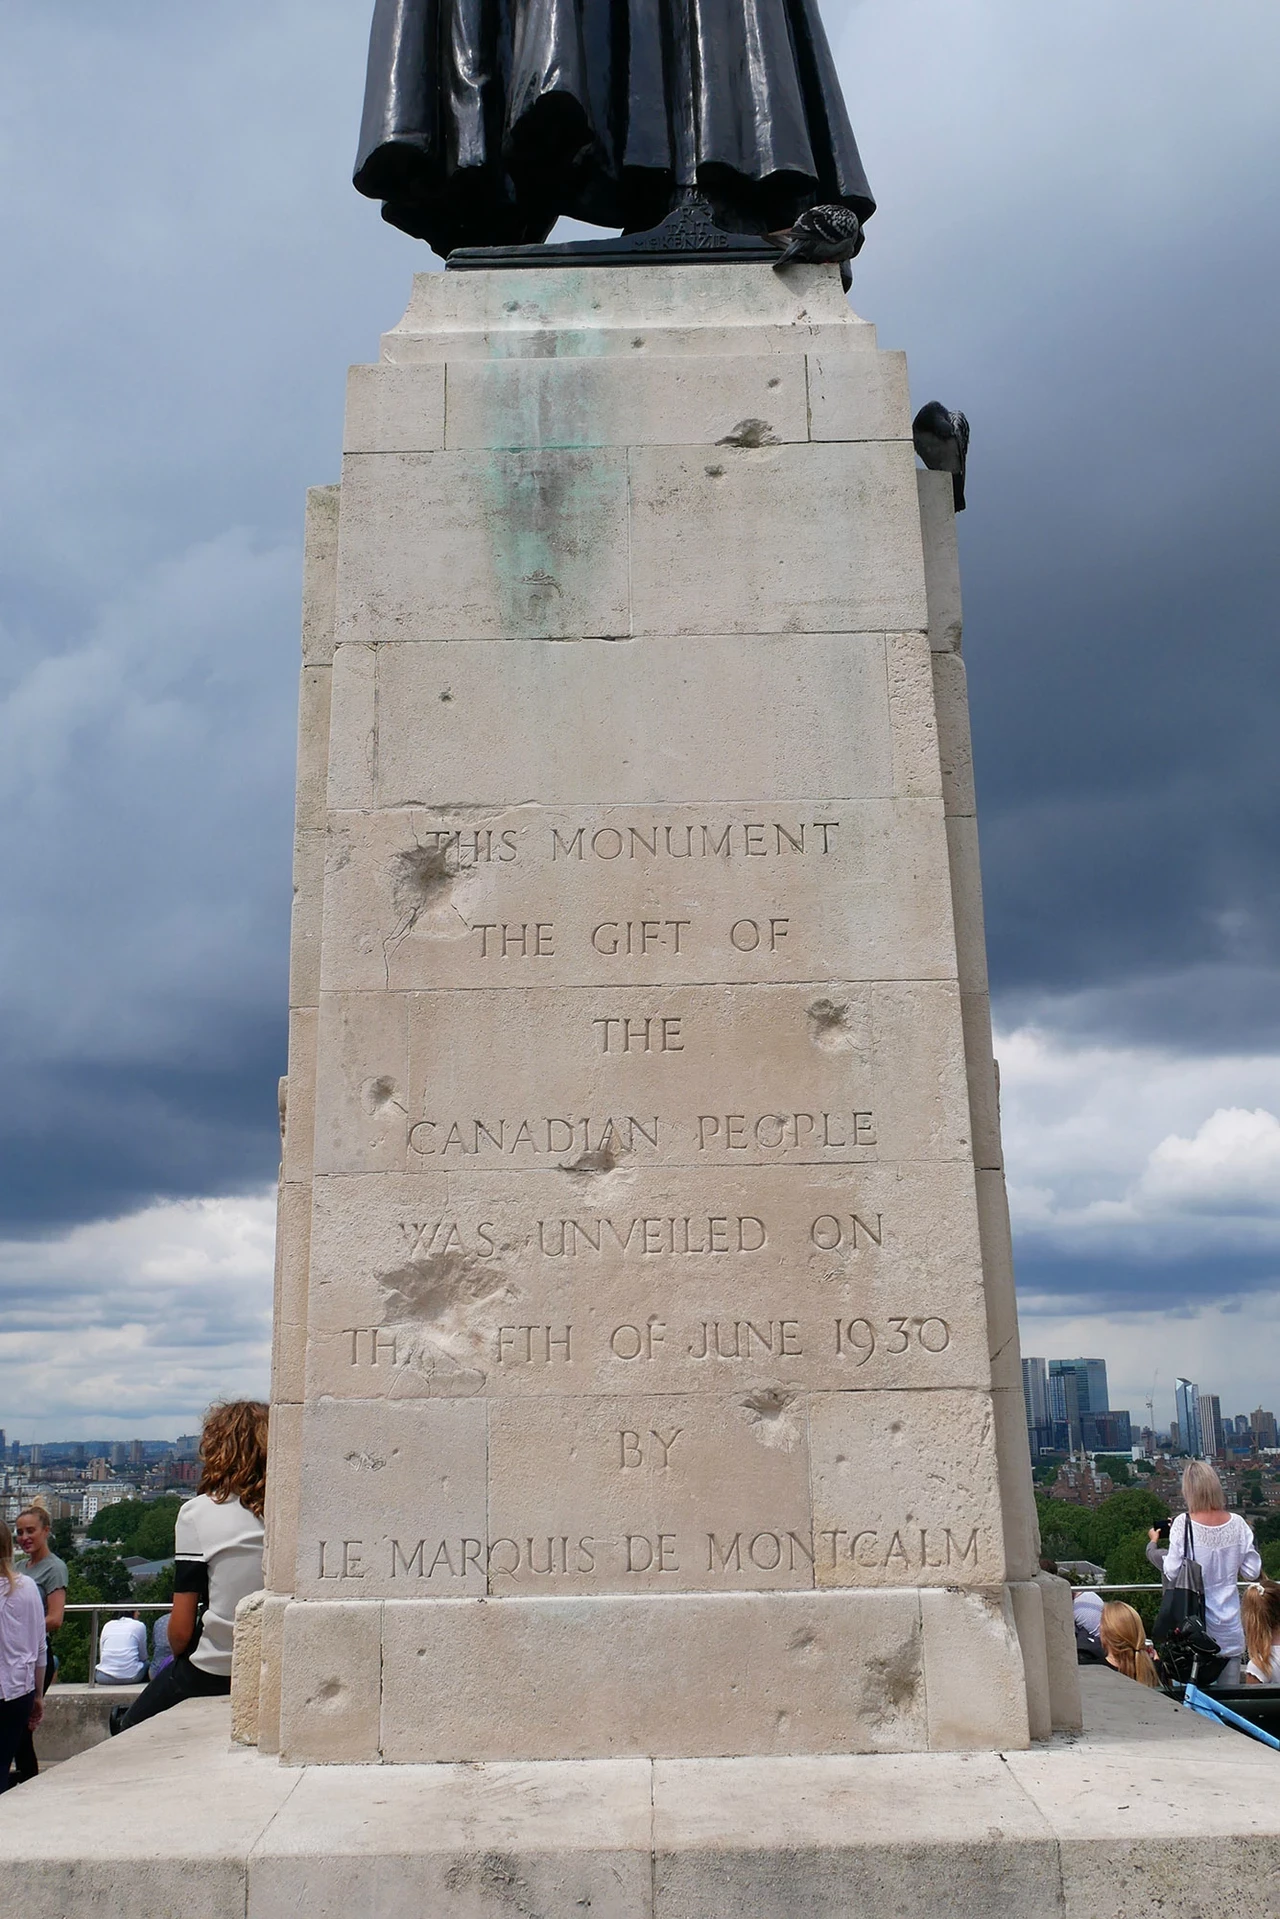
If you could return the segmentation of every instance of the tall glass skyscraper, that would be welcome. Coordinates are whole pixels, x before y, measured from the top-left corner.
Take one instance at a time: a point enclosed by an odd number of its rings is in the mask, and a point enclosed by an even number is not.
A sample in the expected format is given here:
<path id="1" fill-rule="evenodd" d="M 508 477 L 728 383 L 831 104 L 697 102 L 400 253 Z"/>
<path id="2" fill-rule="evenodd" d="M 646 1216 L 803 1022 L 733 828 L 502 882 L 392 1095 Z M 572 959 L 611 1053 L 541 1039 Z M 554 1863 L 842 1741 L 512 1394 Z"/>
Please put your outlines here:
<path id="1" fill-rule="evenodd" d="M 1201 1393 L 1198 1398 L 1198 1407 L 1201 1449 L 1206 1458 L 1212 1458 L 1225 1451 L 1219 1396 Z"/>
<path id="2" fill-rule="evenodd" d="M 1052 1450 L 1053 1442 L 1052 1416 L 1049 1399 L 1047 1365 L 1044 1358 L 1024 1357 L 1022 1361 L 1022 1374 L 1029 1447 L 1033 1460 L 1042 1452 Z"/>
<path id="3" fill-rule="evenodd" d="M 1198 1457 L 1203 1453 L 1200 1424 L 1199 1401 L 1199 1388 L 1195 1383 L 1180 1376 L 1175 1383 L 1175 1412 L 1179 1434 L 1179 1443 L 1182 1451 Z"/>
<path id="4" fill-rule="evenodd" d="M 1080 1413 L 1104 1413 L 1110 1410 L 1109 1403 L 1106 1364 L 1104 1360 L 1095 1358 L 1078 1358 L 1067 1360 L 1052 1360 L 1049 1365 L 1050 1378 L 1064 1379 L 1067 1375 L 1074 1375 L 1076 1382 L 1076 1398 Z M 1065 1411 L 1058 1411 L 1057 1417 L 1065 1417 Z"/>

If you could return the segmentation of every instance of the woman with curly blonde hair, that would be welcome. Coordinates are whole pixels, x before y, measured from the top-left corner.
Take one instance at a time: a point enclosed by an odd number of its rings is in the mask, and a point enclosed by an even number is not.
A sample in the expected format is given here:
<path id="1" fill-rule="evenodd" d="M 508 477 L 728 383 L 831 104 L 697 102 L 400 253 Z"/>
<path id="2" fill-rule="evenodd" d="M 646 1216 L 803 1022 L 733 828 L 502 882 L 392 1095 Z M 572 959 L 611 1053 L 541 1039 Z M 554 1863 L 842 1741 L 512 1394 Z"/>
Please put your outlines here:
<path id="1" fill-rule="evenodd" d="M 1158 1682 L 1153 1662 L 1146 1650 L 1146 1629 L 1141 1617 L 1133 1607 L 1124 1602 L 1112 1601 L 1103 1606 L 1099 1628 L 1099 1637 L 1105 1653 L 1107 1664 L 1127 1677 L 1154 1689 Z"/>
<path id="2" fill-rule="evenodd" d="M 232 1401 L 211 1407 L 204 1423 L 200 1450 L 202 1470 L 197 1496 L 180 1507 L 175 1528 L 175 1593 L 167 1628 L 173 1660 L 155 1676 L 132 1706 L 111 1712 L 110 1731 L 121 1732 L 189 1697 L 227 1694 L 230 1690 L 234 1615 L 239 1600 L 261 1587 L 268 1407 L 259 1401 Z"/>

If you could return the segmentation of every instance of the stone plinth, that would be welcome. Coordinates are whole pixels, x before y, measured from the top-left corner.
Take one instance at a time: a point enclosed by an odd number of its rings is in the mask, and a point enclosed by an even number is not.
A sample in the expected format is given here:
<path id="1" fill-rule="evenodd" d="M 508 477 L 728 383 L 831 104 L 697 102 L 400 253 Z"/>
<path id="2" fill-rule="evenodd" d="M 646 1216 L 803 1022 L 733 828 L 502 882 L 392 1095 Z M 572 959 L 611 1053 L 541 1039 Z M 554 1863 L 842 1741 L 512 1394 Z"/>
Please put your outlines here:
<path id="1" fill-rule="evenodd" d="M 1079 1720 L 1066 1592 L 1038 1578 L 989 1019 L 949 479 L 915 472 L 905 367 L 846 306 L 836 269 L 695 266 L 422 275 L 378 365 L 352 369 L 342 487 L 312 494 L 308 525 L 290 1049 L 280 1219 L 266 1601 L 260 1613 L 260 1742 L 292 1763 L 787 1755 L 1019 1746 Z"/>
<path id="2" fill-rule="evenodd" d="M 703 1760 L 627 1759 L 467 1765 L 283 1768 L 230 1740 L 226 1701 L 191 1702 L 75 1759 L 0 1800 L 3 1919 L 293 1919 L 418 1919 L 430 1912 L 470 1919 L 563 1919 L 589 1912 L 593 1919 L 929 1919 L 954 1909 L 974 1919 L 1076 1919 L 1107 1912 L 1133 1919 L 1203 1919 L 1204 1914 L 1271 1913 L 1280 1853 L 1275 1753 L 1100 1668 L 1085 1671 L 1086 1732 L 1022 1751 Z"/>

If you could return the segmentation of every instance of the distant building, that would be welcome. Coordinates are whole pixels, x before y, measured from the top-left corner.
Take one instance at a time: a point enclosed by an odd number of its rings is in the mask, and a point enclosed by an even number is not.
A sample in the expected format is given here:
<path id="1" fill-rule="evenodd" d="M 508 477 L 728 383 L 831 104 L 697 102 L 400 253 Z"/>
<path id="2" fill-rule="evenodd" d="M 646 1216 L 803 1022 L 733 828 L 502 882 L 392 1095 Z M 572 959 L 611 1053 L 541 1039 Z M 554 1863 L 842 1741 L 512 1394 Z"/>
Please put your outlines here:
<path id="1" fill-rule="evenodd" d="M 1200 1450 L 1206 1458 L 1215 1458 L 1226 1450 L 1218 1395 L 1200 1394 L 1197 1401 L 1201 1443 Z"/>
<path id="2" fill-rule="evenodd" d="M 1275 1448 L 1277 1444 L 1277 1430 L 1275 1414 L 1270 1411 L 1259 1408 L 1250 1416 L 1250 1425 L 1257 1445 L 1261 1448 Z"/>
<path id="3" fill-rule="evenodd" d="M 1179 1420 L 1175 1419 L 1171 1422 L 1169 1440 L 1169 1451 L 1176 1454 L 1181 1451 Z"/>
<path id="4" fill-rule="evenodd" d="M 1075 1375 L 1078 1409 L 1080 1413 L 1106 1413 L 1109 1409 L 1107 1377 L 1105 1360 L 1093 1358 L 1079 1358 L 1067 1360 L 1054 1360 L 1049 1363 L 1049 1376 L 1063 1378 L 1069 1373 Z"/>
<path id="5" fill-rule="evenodd" d="M 104 1507 L 136 1496 L 137 1488 L 132 1483 L 107 1481 L 93 1486 L 92 1490 L 85 1491 L 82 1497 L 80 1516 L 82 1524 L 88 1525 Z"/>
<path id="6" fill-rule="evenodd" d="M 1199 1387 L 1193 1382 L 1179 1375 L 1175 1383 L 1175 1405 L 1180 1451 L 1198 1457 L 1202 1452 L 1198 1405 L 1199 1399 Z"/>
<path id="7" fill-rule="evenodd" d="M 140 1583 L 154 1579 L 167 1569 L 174 1565 L 174 1558 L 170 1558 L 146 1561 L 135 1557 L 124 1561 L 129 1571 L 132 1583 L 136 1586 Z"/>
<path id="8" fill-rule="evenodd" d="M 1029 1447 L 1033 1461 L 1042 1453 L 1053 1450 L 1053 1434 L 1049 1398 L 1047 1364 L 1045 1359 L 1032 1357 L 1022 1359 L 1022 1376 Z"/>
<path id="9" fill-rule="evenodd" d="M 1082 1443 L 1086 1451 L 1119 1454 L 1130 1454 L 1133 1445 L 1131 1415 L 1126 1411 L 1080 1414 Z"/>
<path id="10" fill-rule="evenodd" d="M 174 1449 L 174 1457 L 180 1460 L 197 1458 L 199 1448 L 199 1435 L 184 1435 L 178 1437 Z"/>
<path id="11" fill-rule="evenodd" d="M 1050 1360 L 1048 1373 L 1050 1407 L 1054 1430 L 1054 1449 L 1073 1453 L 1082 1449 L 1083 1443 L 1080 1424 L 1080 1399 L 1082 1380 L 1073 1363 Z"/>
<path id="12" fill-rule="evenodd" d="M 1064 1560 L 1060 1559 L 1055 1562 L 1060 1574 L 1071 1579 L 1074 1584 L 1082 1586 L 1094 1586 L 1102 1584 L 1106 1577 L 1105 1568 L 1087 1560 Z"/>
<path id="13" fill-rule="evenodd" d="M 1249 1417 L 1244 1414 L 1239 1414 L 1234 1417 L 1234 1430 L 1238 1436 L 1248 1437 L 1251 1431 Z"/>
<path id="14" fill-rule="evenodd" d="M 131 1467 L 138 1468 L 142 1467 L 144 1463 L 144 1447 L 142 1439 L 135 1439 L 130 1442 L 128 1463 Z"/>

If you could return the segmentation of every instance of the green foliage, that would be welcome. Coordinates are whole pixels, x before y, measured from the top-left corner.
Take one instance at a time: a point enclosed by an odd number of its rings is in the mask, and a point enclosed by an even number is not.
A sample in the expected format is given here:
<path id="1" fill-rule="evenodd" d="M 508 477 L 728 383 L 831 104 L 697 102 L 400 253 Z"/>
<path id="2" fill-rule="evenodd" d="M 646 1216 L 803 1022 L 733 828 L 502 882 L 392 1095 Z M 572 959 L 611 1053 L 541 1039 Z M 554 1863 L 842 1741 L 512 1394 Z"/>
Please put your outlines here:
<path id="1" fill-rule="evenodd" d="M 1154 1463 L 1146 1459 L 1132 1461 L 1132 1471 L 1148 1476 L 1153 1476 L 1155 1472 Z"/>
<path id="2" fill-rule="evenodd" d="M 1095 1550 L 1092 1556 L 1100 1563 L 1105 1563 L 1112 1549 L 1125 1535 L 1141 1528 L 1143 1532 L 1169 1518 L 1168 1508 L 1155 1494 L 1144 1489 L 1127 1489 L 1112 1493 L 1092 1515 L 1093 1524 L 1091 1534 Z"/>
<path id="3" fill-rule="evenodd" d="M 1053 1559 L 1069 1559 L 1092 1558 L 1091 1552 L 1085 1544 L 1093 1515 L 1086 1509 L 1036 1493 L 1036 1504 L 1040 1528 L 1042 1554 Z"/>
<path id="4" fill-rule="evenodd" d="M 1117 1488 L 1132 1484 L 1131 1459 L 1123 1456 L 1097 1455 L 1095 1459 L 1095 1465 L 1098 1470 L 1107 1474 Z"/>
<path id="5" fill-rule="evenodd" d="M 1112 1551 L 1125 1536 L 1141 1530 L 1145 1544 L 1146 1529 L 1168 1518 L 1168 1509 L 1151 1491 L 1137 1488 L 1115 1491 L 1095 1511 L 1036 1493 L 1043 1554 L 1054 1559 L 1086 1559 L 1105 1566 Z"/>
<path id="6" fill-rule="evenodd" d="M 121 1500 L 102 1508 L 87 1528 L 89 1537 L 97 1540 L 117 1542 L 122 1556 L 155 1559 L 170 1557 L 174 1550 L 174 1527 L 177 1513 L 183 1501 L 179 1495 L 170 1494 L 153 1501 Z"/>
<path id="7" fill-rule="evenodd" d="M 94 1589 L 86 1596 L 112 1602 L 126 1601 L 133 1596 L 132 1580 L 128 1568 L 124 1565 L 122 1557 L 109 1547 L 99 1546 L 84 1551 L 79 1555 L 75 1570 L 86 1585 Z"/>
<path id="8" fill-rule="evenodd" d="M 1126 1534 L 1114 1544 L 1106 1560 L 1106 1577 L 1108 1583 L 1160 1584 L 1160 1574 L 1147 1559 L 1148 1532 L 1144 1529 Z M 1156 1591 L 1151 1593 L 1116 1595 L 1123 1598 L 1138 1611 L 1149 1631 L 1154 1622 L 1162 1594 Z"/>
<path id="9" fill-rule="evenodd" d="M 1051 1487 L 1058 1477 L 1059 1469 L 1058 1465 L 1054 1463 L 1037 1464 L 1033 1469 L 1033 1480 L 1038 1484 L 1046 1487 Z"/>
<path id="10" fill-rule="evenodd" d="M 1112 1547 L 1106 1561 L 1106 1576 L 1109 1583 L 1141 1582 L 1159 1582 L 1160 1575 L 1147 1559 L 1148 1532 L 1135 1530 L 1122 1536 Z"/>
<path id="11" fill-rule="evenodd" d="M 1259 1519 L 1253 1529 L 1260 1548 L 1267 1544 L 1280 1542 L 1280 1513 L 1273 1513 Z"/>
<path id="12" fill-rule="evenodd" d="M 155 1578 L 139 1581 L 135 1587 L 135 1596 L 140 1602 L 151 1601 L 171 1601 L 174 1595 L 175 1575 L 175 1567 L 169 1564 Z M 152 1619 L 158 1615 L 147 1615 Z"/>
<path id="13" fill-rule="evenodd" d="M 95 1540 L 121 1542 L 130 1536 L 145 1510 L 146 1502 L 129 1499 L 123 1499 L 101 1507 L 86 1529 L 87 1537 Z"/>
<path id="14" fill-rule="evenodd" d="M 54 1521 L 50 1542 L 52 1551 L 65 1561 L 75 1552 L 75 1523 L 70 1517 Z"/>
<path id="15" fill-rule="evenodd" d="M 1261 1547 L 1261 1556 L 1263 1569 L 1271 1578 L 1280 1579 L 1280 1541 L 1272 1541 Z"/>

